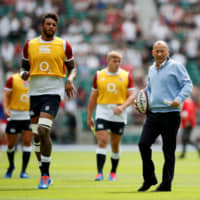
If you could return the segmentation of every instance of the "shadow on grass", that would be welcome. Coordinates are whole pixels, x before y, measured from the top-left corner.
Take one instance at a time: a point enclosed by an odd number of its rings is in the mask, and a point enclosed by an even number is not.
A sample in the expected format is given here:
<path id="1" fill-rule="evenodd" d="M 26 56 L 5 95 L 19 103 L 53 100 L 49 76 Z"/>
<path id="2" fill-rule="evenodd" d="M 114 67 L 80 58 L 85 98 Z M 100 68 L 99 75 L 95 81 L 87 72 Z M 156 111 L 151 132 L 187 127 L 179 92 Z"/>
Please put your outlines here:
<path id="1" fill-rule="evenodd" d="M 38 189 L 36 188 L 0 188 L 0 191 L 38 191 Z"/>
<path id="2" fill-rule="evenodd" d="M 104 193 L 115 194 L 128 194 L 132 193 L 133 195 L 133 193 L 142 194 L 154 192 L 152 191 L 139 192 L 137 191 L 120 191 L 122 192 L 118 191 L 114 191 L 112 192 L 106 192 Z"/>

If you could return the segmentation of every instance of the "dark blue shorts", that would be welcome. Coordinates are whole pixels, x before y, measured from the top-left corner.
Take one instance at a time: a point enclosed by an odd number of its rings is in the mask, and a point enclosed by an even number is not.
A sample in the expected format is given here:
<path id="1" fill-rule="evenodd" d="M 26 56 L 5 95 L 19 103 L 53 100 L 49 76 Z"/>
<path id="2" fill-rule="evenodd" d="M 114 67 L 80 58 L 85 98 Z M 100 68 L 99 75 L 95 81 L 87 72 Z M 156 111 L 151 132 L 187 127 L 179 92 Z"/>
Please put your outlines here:
<path id="1" fill-rule="evenodd" d="M 36 117 L 40 115 L 40 112 L 44 112 L 49 114 L 55 118 L 56 115 L 58 111 L 60 102 L 60 96 L 58 95 L 43 95 L 39 96 L 30 96 L 30 112 L 31 118 L 32 118 Z"/>
<path id="2" fill-rule="evenodd" d="M 30 120 L 9 120 L 7 123 L 6 129 L 6 133 L 9 134 L 15 134 L 22 133 L 22 131 L 29 131 L 33 130 L 31 128 L 31 124 Z"/>
<path id="3" fill-rule="evenodd" d="M 115 122 L 109 121 L 102 119 L 97 119 L 96 122 L 96 127 L 95 125 L 96 131 L 103 130 L 107 130 L 111 132 L 119 135 L 123 135 L 124 130 L 124 126 L 125 126 L 124 122 Z"/>

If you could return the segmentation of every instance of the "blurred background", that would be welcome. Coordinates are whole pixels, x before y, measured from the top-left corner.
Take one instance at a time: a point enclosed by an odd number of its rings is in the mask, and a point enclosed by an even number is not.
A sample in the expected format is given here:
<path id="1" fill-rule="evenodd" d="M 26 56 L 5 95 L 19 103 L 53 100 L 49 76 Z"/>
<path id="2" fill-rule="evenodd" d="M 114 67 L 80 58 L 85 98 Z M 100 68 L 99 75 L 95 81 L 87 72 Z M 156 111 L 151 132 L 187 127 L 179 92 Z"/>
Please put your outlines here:
<path id="1" fill-rule="evenodd" d="M 96 142 L 95 138 L 87 127 L 87 109 L 88 99 L 91 89 L 93 77 L 96 71 L 106 66 L 106 54 L 111 50 L 118 50 L 123 56 L 121 67 L 131 72 L 134 79 L 136 92 L 145 86 L 147 70 L 149 66 L 153 61 L 151 53 L 153 43 L 157 40 L 164 40 L 168 43 L 170 50 L 170 56 L 185 65 L 194 85 L 192 94 L 192 98 L 195 104 L 195 109 L 197 117 L 197 126 L 193 132 L 193 136 L 195 140 L 199 140 L 200 130 L 200 25 L 200 0 L 41 0 L 37 1 L 33 0 L 0 0 L 0 98 L 7 78 L 12 73 L 18 71 L 21 63 L 22 54 L 22 50 L 26 40 L 34 38 L 40 34 L 40 30 L 39 26 L 41 17 L 45 12 L 56 12 L 60 18 L 57 35 L 69 41 L 73 48 L 74 56 L 78 66 L 78 74 L 75 83 L 77 90 L 77 98 L 71 100 L 67 99 L 60 104 L 60 109 L 51 134 L 54 143 L 61 144 L 93 144 Z M 129 107 L 128 125 L 126 128 L 122 143 L 127 144 L 132 144 L 137 143 L 145 116 L 136 112 L 133 107 Z M 2 109 L 0 109 L 0 131 L 3 132 L 1 127 L 5 126 L 5 121 L 2 116 Z M 3 141 L 1 135 L 0 143 Z M 178 139 L 178 143 L 182 142 Z"/>

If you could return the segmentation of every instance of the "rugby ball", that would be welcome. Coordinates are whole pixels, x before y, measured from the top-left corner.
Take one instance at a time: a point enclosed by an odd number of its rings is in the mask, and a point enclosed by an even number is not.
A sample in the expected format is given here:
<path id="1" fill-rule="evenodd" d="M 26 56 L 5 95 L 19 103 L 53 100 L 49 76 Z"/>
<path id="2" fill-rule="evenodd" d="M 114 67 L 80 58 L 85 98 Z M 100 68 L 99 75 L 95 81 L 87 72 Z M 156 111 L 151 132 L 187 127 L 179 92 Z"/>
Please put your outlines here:
<path id="1" fill-rule="evenodd" d="M 143 114 L 146 114 L 148 109 L 148 100 L 147 95 L 144 89 L 143 89 L 139 91 L 136 97 L 136 105 L 138 109 L 139 112 Z"/>

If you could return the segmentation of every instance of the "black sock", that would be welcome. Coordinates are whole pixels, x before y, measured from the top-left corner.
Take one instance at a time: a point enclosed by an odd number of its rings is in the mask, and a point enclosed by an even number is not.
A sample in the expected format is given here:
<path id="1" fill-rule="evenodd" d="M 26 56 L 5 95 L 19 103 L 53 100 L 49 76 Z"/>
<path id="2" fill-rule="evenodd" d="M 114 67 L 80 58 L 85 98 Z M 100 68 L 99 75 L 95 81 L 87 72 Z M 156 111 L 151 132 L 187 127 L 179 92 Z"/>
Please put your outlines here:
<path id="1" fill-rule="evenodd" d="M 7 150 L 7 154 L 9 163 L 9 168 L 13 168 L 14 166 L 14 155 L 15 151 L 9 152 Z"/>
<path id="2" fill-rule="evenodd" d="M 117 173 L 116 172 L 117 167 L 118 165 L 119 159 L 115 159 L 111 158 L 112 167 L 111 172 Z"/>
<path id="3" fill-rule="evenodd" d="M 42 166 L 43 165 L 39 166 L 40 172 L 42 177 Z"/>
<path id="4" fill-rule="evenodd" d="M 22 172 L 25 173 L 27 166 L 27 165 L 29 161 L 31 152 L 23 151 L 23 155 L 22 168 Z"/>
<path id="5" fill-rule="evenodd" d="M 42 176 L 45 176 L 43 175 L 49 176 L 49 170 L 50 162 L 42 162 L 41 171 L 42 169 Z"/>
<path id="6" fill-rule="evenodd" d="M 102 154 L 96 154 L 97 161 L 97 165 L 98 173 L 102 173 L 104 164 L 106 159 L 106 155 Z"/>

